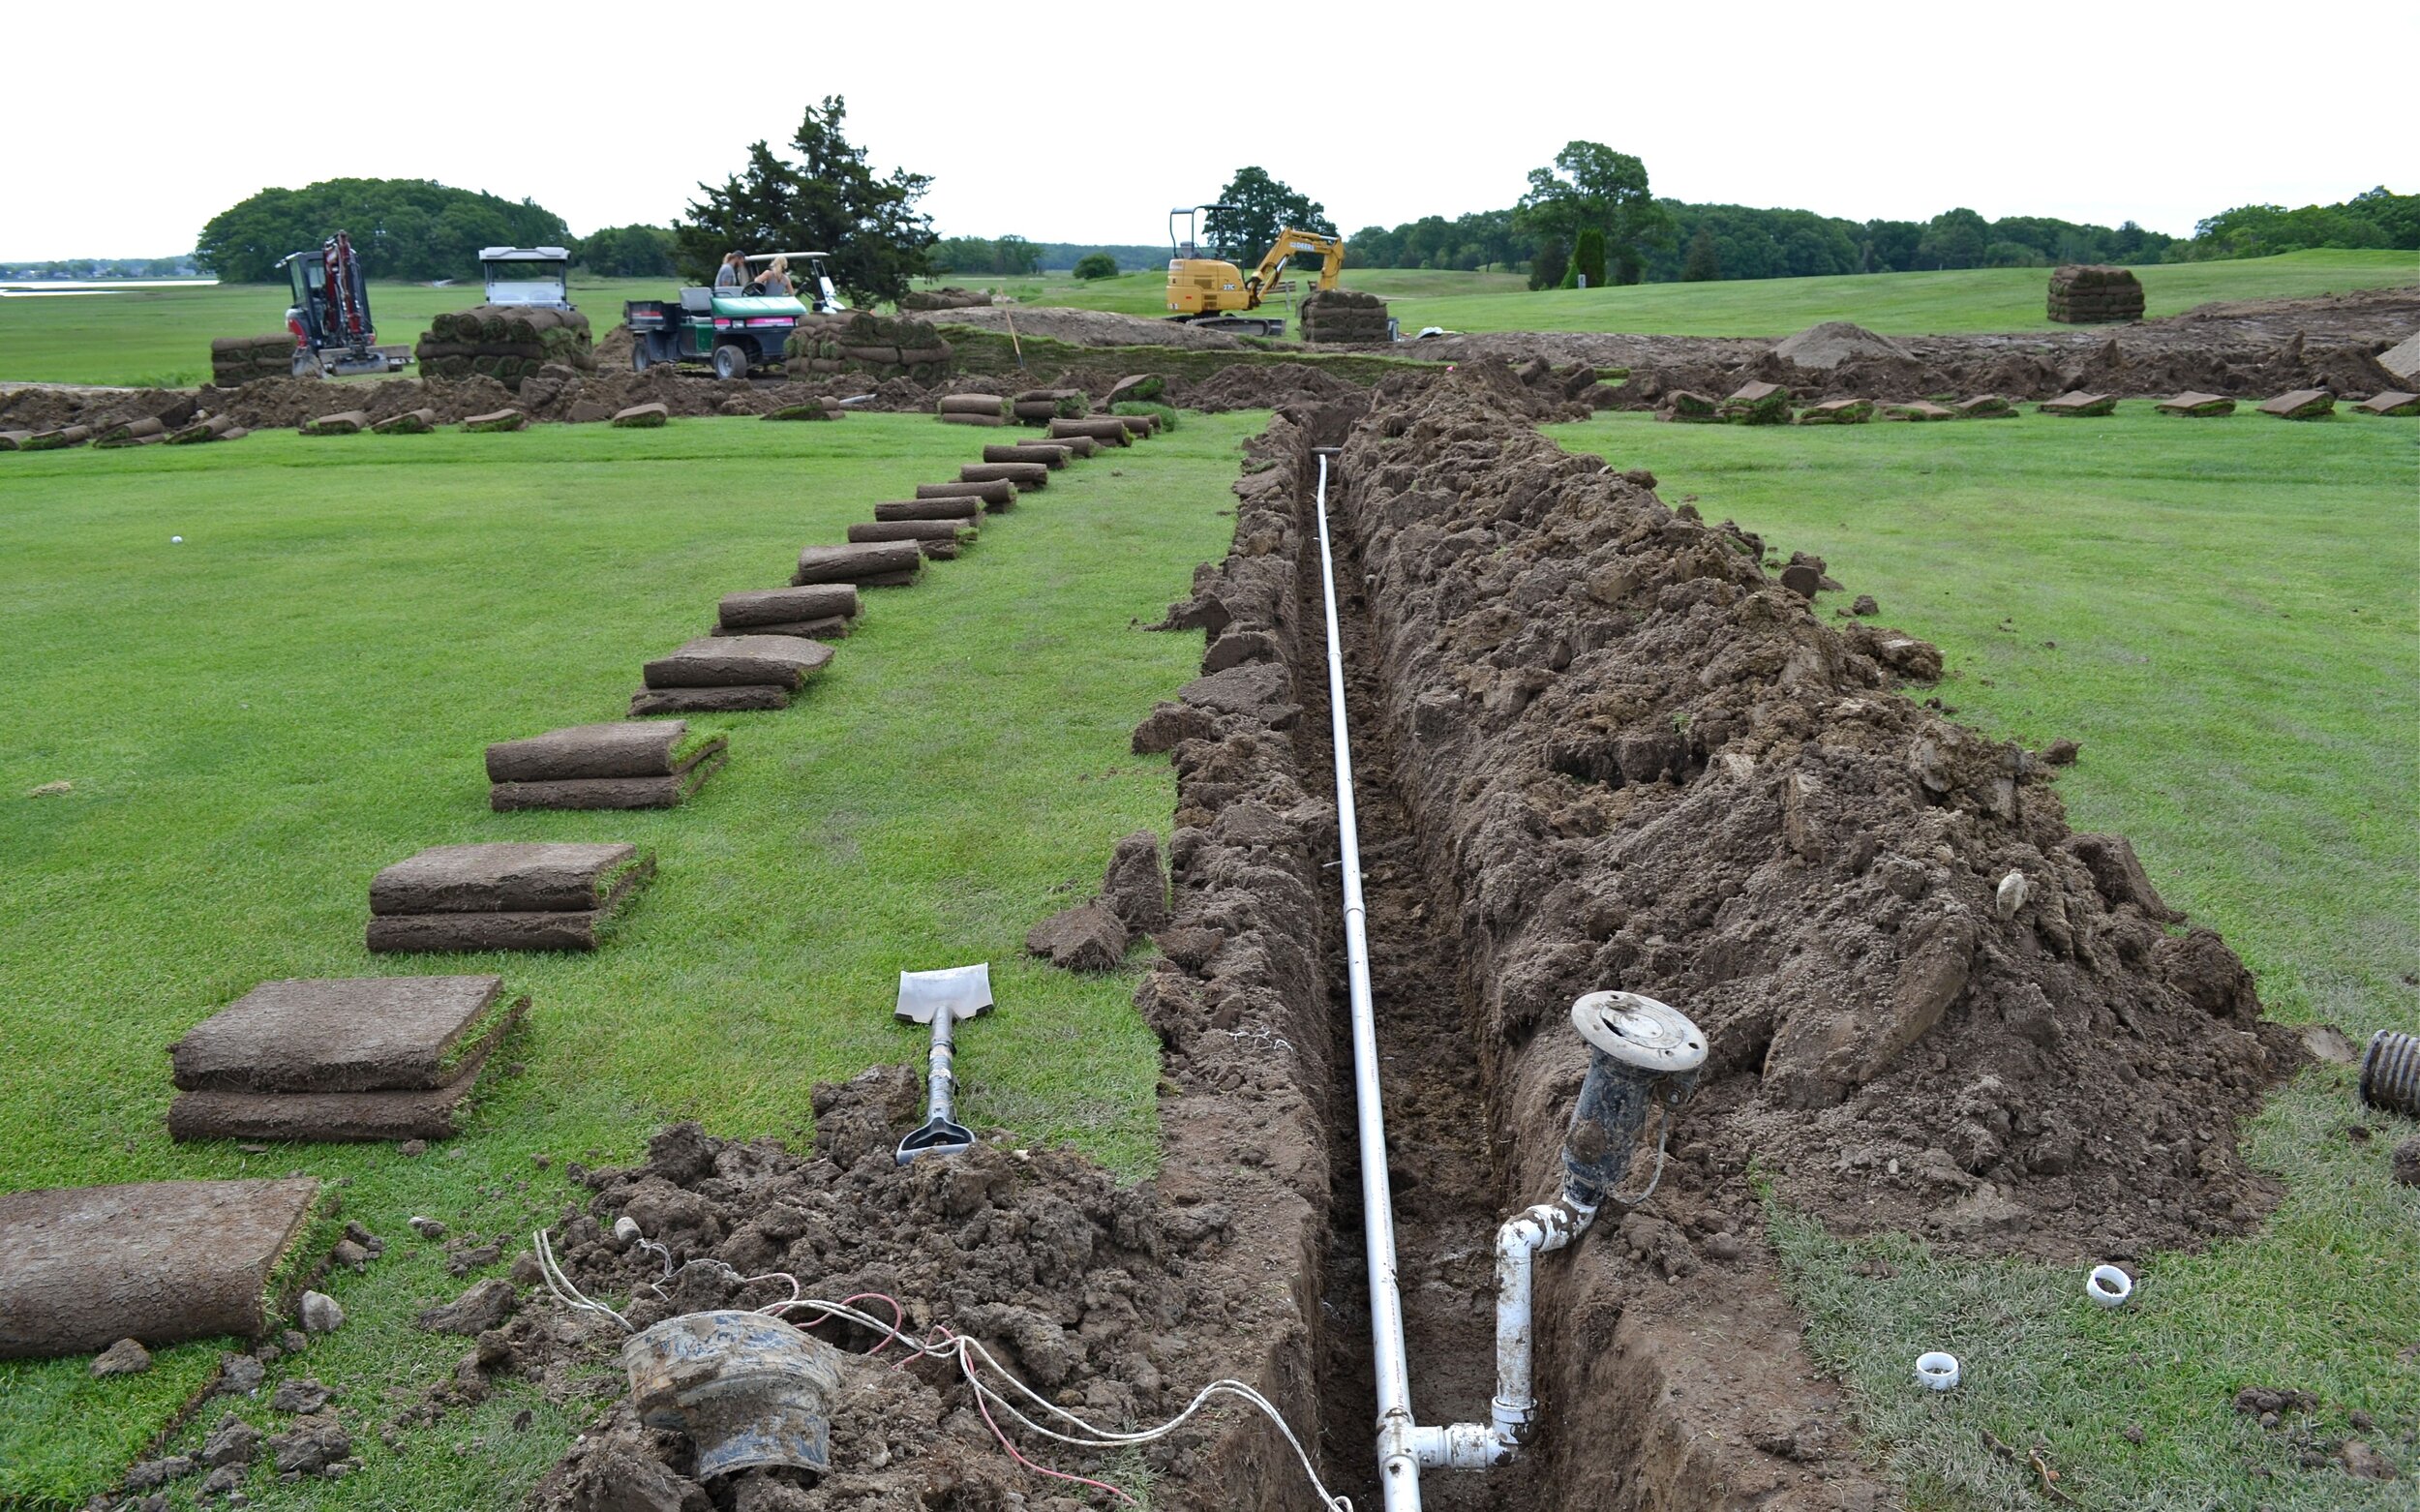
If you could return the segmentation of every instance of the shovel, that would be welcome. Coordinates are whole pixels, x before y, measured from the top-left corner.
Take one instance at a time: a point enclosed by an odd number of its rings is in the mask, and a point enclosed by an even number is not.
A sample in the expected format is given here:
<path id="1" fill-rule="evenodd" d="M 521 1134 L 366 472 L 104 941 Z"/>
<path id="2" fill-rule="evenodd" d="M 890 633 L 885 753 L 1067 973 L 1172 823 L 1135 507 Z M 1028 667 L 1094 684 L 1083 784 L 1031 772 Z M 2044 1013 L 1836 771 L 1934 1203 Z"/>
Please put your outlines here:
<path id="1" fill-rule="evenodd" d="M 904 1166 L 923 1155 L 961 1153 L 975 1146 L 974 1133 L 953 1120 L 954 1088 L 953 1060 L 953 1026 L 956 1021 L 981 1015 L 993 1008 L 987 962 L 968 966 L 901 974 L 894 1017 L 932 1026 L 928 1069 L 927 1119 L 923 1126 L 906 1135 L 896 1149 L 896 1163 Z"/>

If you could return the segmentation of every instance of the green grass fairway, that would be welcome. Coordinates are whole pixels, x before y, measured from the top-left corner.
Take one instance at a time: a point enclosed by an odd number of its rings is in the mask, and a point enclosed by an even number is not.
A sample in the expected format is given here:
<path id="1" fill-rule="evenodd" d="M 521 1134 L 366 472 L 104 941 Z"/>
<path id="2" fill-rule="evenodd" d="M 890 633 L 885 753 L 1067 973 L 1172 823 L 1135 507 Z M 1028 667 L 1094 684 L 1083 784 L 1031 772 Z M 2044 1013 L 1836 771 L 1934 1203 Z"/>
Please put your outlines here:
<path id="1" fill-rule="evenodd" d="M 1001 1010 L 959 1038 L 969 1122 L 1074 1145 L 1131 1174 L 1155 1161 L 1157 1043 L 1131 1008 L 1132 974 L 1079 979 L 1025 958 L 1024 929 L 1094 886 L 1119 834 L 1167 825 L 1174 790 L 1165 760 L 1129 754 L 1131 725 L 1196 671 L 1199 638 L 1141 631 L 1225 545 L 1238 441 L 1261 416 L 1189 417 L 1178 432 L 1077 467 L 986 526 L 979 546 L 912 588 L 878 590 L 828 674 L 786 712 L 733 715 L 730 763 L 686 808 L 646 813 L 490 813 L 480 755 L 486 741 L 620 715 L 644 660 L 706 630 L 721 592 L 784 584 L 800 545 L 836 541 L 873 503 L 948 475 L 993 436 L 905 415 L 858 415 L 832 425 L 682 419 L 658 432 L 554 425 L 519 435 L 304 438 L 281 432 L 207 448 L 0 455 L 0 631 L 18 678 L 0 723 L 0 1182 L 12 1187 L 309 1171 L 348 1184 L 347 1207 L 390 1246 L 368 1273 L 325 1282 L 352 1321 L 270 1378 L 308 1374 L 336 1388 L 366 1469 L 348 1480 L 281 1488 L 264 1459 L 249 1489 L 260 1506 L 429 1509 L 510 1506 L 565 1444 L 581 1414 L 518 1387 L 389 1451 L 376 1431 L 464 1351 L 408 1324 L 416 1309 L 463 1289 L 404 1221 L 427 1213 L 465 1232 L 524 1234 L 572 1198 L 562 1163 L 628 1161 L 659 1123 L 697 1116 L 718 1134 L 806 1134 L 811 1082 L 923 1057 L 924 1038 L 892 1019 L 897 971 L 989 959 Z M 165 1045 L 263 978 L 502 970 L 534 1004 L 468 1135 L 413 1161 L 389 1146 L 171 1146 Z M 370 876 L 430 843 L 538 838 L 632 840 L 657 848 L 661 871 L 615 940 L 594 955 L 371 957 L 362 946 Z M 0 1505 L 73 1506 L 109 1483 L 217 1362 L 216 1344 L 164 1349 L 152 1374 L 96 1384 L 81 1360 L 0 1366 Z M 196 1441 L 225 1406 L 214 1402 L 184 1434 Z"/>
<path id="2" fill-rule="evenodd" d="M 1911 335 L 2083 329 L 2048 321 L 2045 313 L 2048 269 L 2022 268 L 1644 285 L 1590 290 L 1505 291 L 1396 295 L 1381 286 L 1385 273 L 1346 274 L 1346 284 L 1387 293 L 1406 332 L 1433 324 L 1459 331 L 1589 331 L 1778 338 L 1824 320 L 1850 320 L 1886 334 Z M 2146 266 L 2134 270 L 2144 286 L 2148 318 L 2174 316 L 2204 302 L 2313 296 L 2362 288 L 2420 284 L 2420 257 L 2406 251 L 2314 251 L 2256 259 Z"/>
<path id="3" fill-rule="evenodd" d="M 0 299 L 0 382 L 35 381 L 134 386 L 191 386 L 210 380 L 210 343 L 214 338 L 273 333 L 283 328 L 289 293 L 281 284 L 201 286 Z M 416 343 L 437 314 L 465 310 L 481 302 L 481 286 L 474 280 L 442 288 L 421 285 L 375 283 L 370 287 L 370 304 L 381 344 Z M 670 281 L 574 279 L 569 292 L 573 303 L 588 315 L 598 337 L 620 323 L 624 299 L 657 296 L 671 287 Z"/>
<path id="4" fill-rule="evenodd" d="M 2269 1012 L 2285 1021 L 2333 1020 L 2361 1043 L 2374 1030 L 2420 1025 L 2420 426 L 2359 416 L 2294 425 L 2248 413 L 2221 421 L 2170 419 L 2130 401 L 2112 418 L 1794 429 L 1670 426 L 1627 414 L 1554 429 L 1563 444 L 1658 473 L 1663 498 L 1763 533 L 1770 549 L 1822 554 L 1846 590 L 1823 596 L 1825 612 L 1870 591 L 1888 622 L 1938 642 L 1951 671 L 1938 693 L 1961 720 L 2037 747 L 2061 735 L 2082 741 L 2082 760 L 2058 782 L 2075 828 L 2127 832 L 2167 900 L 2222 930 L 2256 972 Z M 2106 1315 L 2083 1302 L 2080 1269 L 1944 1262 L 1904 1242 L 1849 1246 L 1788 1215 L 1775 1227 L 1819 1356 L 1844 1371 L 1918 1508 L 2048 1506 L 2027 1470 L 1982 1449 L 1981 1428 L 2020 1449 L 2043 1437 L 2065 1491 L 2092 1508 L 2413 1506 L 2407 1493 L 2298 1467 L 2286 1434 L 2264 1435 L 2229 1408 L 2244 1385 L 2298 1386 L 2321 1397 L 2320 1437 L 2359 1436 L 2420 1473 L 2420 1364 L 2405 1352 L 2420 1336 L 2420 1194 L 2390 1182 L 2387 1152 L 2412 1124 L 2355 1108 L 2349 1071 L 2324 1068 L 2276 1097 L 2249 1134 L 2254 1161 L 2287 1179 L 2291 1194 L 2262 1233 L 2196 1255 L 2150 1256 L 2137 1306 Z M 1907 1377 L 1915 1353 L 1940 1346 L 1967 1360 L 1967 1385 L 1948 1399 L 1916 1390 Z M 1870 1256 L 1897 1271 L 1887 1283 L 1860 1273 Z M 2356 1407 L 2378 1417 L 2375 1433 L 2347 1426 Z M 2366 1121 L 2377 1135 L 2357 1144 L 2344 1131 Z"/>

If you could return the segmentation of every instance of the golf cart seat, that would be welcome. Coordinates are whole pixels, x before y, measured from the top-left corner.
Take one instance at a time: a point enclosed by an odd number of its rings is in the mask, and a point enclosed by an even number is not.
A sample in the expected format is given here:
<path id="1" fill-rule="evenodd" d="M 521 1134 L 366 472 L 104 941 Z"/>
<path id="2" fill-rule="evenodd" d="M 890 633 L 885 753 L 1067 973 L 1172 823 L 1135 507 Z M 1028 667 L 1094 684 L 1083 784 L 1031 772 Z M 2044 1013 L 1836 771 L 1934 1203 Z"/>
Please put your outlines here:
<path id="1" fill-rule="evenodd" d="M 680 291 L 681 308 L 684 313 L 701 314 L 711 313 L 712 308 L 712 289 L 703 287 L 683 287 Z"/>

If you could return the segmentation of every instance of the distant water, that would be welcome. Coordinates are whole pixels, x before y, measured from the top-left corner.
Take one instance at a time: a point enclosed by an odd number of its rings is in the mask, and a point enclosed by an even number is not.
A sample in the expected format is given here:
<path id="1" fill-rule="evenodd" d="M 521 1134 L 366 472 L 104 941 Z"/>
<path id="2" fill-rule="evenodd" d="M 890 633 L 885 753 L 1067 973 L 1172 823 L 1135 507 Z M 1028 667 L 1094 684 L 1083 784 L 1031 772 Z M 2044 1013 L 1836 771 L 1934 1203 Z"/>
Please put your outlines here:
<path id="1" fill-rule="evenodd" d="M 126 280 L 75 281 L 71 280 L 0 280 L 0 298 L 100 294 L 129 289 L 217 287 L 220 281 L 212 279 Z"/>

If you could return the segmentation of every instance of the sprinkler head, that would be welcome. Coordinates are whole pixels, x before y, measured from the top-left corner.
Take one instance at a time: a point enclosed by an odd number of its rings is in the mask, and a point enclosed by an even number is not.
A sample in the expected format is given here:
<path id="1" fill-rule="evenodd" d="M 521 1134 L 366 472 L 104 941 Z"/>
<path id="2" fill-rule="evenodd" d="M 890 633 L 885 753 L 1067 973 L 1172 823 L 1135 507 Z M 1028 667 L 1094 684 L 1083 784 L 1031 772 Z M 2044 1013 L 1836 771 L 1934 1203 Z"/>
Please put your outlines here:
<path id="1" fill-rule="evenodd" d="M 1629 992 L 1602 991 L 1582 996 L 1571 1008 L 1572 1023 L 1590 1047 L 1590 1065 L 1574 1108 L 1563 1153 L 1566 1195 L 1576 1204 L 1594 1208 L 1617 1189 L 1626 1171 L 1651 1102 L 1659 1098 L 1675 1106 L 1692 1091 L 1708 1051 L 1704 1032 L 1679 1012 L 1656 1000 Z"/>

